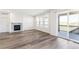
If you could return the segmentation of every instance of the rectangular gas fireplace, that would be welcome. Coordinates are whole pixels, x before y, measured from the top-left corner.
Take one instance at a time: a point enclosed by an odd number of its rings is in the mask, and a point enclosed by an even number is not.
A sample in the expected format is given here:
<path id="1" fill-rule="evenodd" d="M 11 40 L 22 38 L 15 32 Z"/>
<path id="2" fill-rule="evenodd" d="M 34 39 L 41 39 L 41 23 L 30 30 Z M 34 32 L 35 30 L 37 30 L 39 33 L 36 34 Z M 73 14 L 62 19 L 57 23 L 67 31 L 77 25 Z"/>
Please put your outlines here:
<path id="1" fill-rule="evenodd" d="M 21 25 L 14 25 L 14 31 L 22 30 L 21 29 Z"/>
<path id="2" fill-rule="evenodd" d="M 23 30 L 22 23 L 11 23 L 11 28 L 10 32 L 18 32 Z"/>

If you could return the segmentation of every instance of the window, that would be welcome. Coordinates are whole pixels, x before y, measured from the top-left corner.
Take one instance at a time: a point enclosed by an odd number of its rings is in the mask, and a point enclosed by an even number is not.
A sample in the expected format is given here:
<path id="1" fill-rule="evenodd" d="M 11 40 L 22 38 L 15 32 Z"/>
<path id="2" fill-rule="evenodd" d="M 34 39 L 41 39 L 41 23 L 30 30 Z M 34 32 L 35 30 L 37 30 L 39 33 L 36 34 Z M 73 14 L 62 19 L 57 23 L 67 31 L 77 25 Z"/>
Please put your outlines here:
<path id="1" fill-rule="evenodd" d="M 59 36 L 66 38 L 77 40 L 79 40 L 79 13 L 72 12 L 68 12 L 70 13 L 59 15 L 58 18 L 58 24 L 59 22 L 58 26 L 58 30 Z"/>
<path id="2" fill-rule="evenodd" d="M 44 26 L 47 27 L 48 27 L 48 21 L 49 23 L 48 18 L 49 17 L 45 17 L 44 20 Z"/>
<path id="3" fill-rule="evenodd" d="M 62 37 L 67 37 L 67 28 L 68 30 L 67 23 L 67 14 L 61 14 L 63 15 L 59 15 L 59 19 L 58 22 L 59 20 L 58 24 L 59 22 L 58 27 L 59 35 L 64 36 Z"/>
<path id="4" fill-rule="evenodd" d="M 40 21 L 40 26 L 43 27 L 43 18 L 41 16 Z"/>
<path id="5" fill-rule="evenodd" d="M 39 24 L 39 18 L 37 16 L 36 21 L 36 26 L 39 26 L 40 22 Z"/>
<path id="6" fill-rule="evenodd" d="M 70 13 L 69 16 L 69 38 L 79 40 L 79 14 L 74 13 L 76 14 L 72 13 Z"/>
<path id="7" fill-rule="evenodd" d="M 47 28 L 48 26 L 48 17 L 37 17 L 36 20 L 36 25 L 38 26 Z"/>

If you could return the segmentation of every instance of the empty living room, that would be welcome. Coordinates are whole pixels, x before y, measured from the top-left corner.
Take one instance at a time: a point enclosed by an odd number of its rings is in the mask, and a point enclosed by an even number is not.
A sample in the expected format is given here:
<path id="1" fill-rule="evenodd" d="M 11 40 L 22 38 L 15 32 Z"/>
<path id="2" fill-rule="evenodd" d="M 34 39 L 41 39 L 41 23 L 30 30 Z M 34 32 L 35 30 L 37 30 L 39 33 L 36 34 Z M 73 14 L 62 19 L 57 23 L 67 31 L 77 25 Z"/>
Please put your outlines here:
<path id="1" fill-rule="evenodd" d="M 79 10 L 75 9 L 0 9 L 0 49 L 78 49 L 79 47 Z"/>
<path id="2" fill-rule="evenodd" d="M 79 1 L 75 0 L 1 0 L 0 3 L 0 59 L 78 59 L 79 57 Z"/>

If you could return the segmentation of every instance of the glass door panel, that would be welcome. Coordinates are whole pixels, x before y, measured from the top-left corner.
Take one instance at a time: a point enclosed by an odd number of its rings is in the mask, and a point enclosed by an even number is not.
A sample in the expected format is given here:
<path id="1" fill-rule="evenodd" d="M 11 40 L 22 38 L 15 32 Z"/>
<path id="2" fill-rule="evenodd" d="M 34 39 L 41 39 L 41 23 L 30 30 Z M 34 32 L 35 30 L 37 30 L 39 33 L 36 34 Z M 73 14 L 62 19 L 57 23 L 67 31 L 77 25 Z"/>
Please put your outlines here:
<path id="1" fill-rule="evenodd" d="M 36 26 L 39 26 L 40 25 L 39 21 L 39 17 L 37 17 L 36 20 Z"/>
<path id="2" fill-rule="evenodd" d="M 59 17 L 58 24 L 59 22 L 58 27 L 59 36 L 66 38 L 67 38 L 67 34 L 68 28 L 67 24 L 68 20 L 67 19 L 67 15 L 65 14 L 63 15 L 59 15 Z"/>
<path id="3" fill-rule="evenodd" d="M 79 40 L 79 14 L 70 14 L 69 17 L 69 38 L 77 40 Z"/>

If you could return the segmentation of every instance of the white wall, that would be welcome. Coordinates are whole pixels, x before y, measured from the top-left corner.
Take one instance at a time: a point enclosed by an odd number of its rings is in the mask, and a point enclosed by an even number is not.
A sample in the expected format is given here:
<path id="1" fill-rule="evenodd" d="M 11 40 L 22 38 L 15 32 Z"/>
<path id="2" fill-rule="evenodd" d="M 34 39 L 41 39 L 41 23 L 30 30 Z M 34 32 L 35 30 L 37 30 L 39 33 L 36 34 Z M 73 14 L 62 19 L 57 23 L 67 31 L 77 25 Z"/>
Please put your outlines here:
<path id="1" fill-rule="evenodd" d="M 33 22 L 34 18 L 31 16 L 23 16 L 23 30 L 28 30 L 33 29 L 33 25 L 34 27 Z"/>
<path id="2" fill-rule="evenodd" d="M 55 14 L 52 10 L 49 14 L 49 19 L 50 19 L 49 23 L 50 21 L 49 27 L 50 25 L 50 34 L 53 35 L 57 36 L 58 32 L 58 21 L 56 13 Z"/>
<path id="3" fill-rule="evenodd" d="M 47 15 L 49 18 L 49 27 L 48 28 L 40 27 L 35 26 L 36 21 L 35 18 L 35 17 L 24 15 L 17 14 L 15 13 L 11 13 L 9 17 L 9 15 L 5 16 L 0 15 L 0 32 L 9 32 L 10 31 L 11 33 L 11 23 L 23 23 L 23 30 L 26 30 L 35 29 L 49 33 L 52 35 L 57 35 L 57 31 L 58 25 L 57 27 L 58 22 L 57 24 L 57 18 L 56 20 L 57 16 L 56 18 L 56 13 L 53 13 L 51 10 L 51 12 L 44 14 Z M 41 14 L 41 16 L 42 16 L 42 15 Z M 10 19 L 9 20 L 9 18 L 10 18 Z"/>
<path id="4" fill-rule="evenodd" d="M 35 29 L 49 33 L 53 35 L 57 35 L 57 26 L 56 13 L 53 13 L 52 11 L 43 15 L 47 15 L 49 18 L 49 27 L 48 28 L 40 27 L 35 26 L 36 20 L 35 22 L 35 17 L 24 15 L 19 14 L 15 13 L 10 13 L 10 17 L 9 15 L 7 16 L 1 16 L 0 14 L 0 32 L 9 32 L 10 31 L 11 33 L 11 23 L 19 23 L 17 22 L 23 23 L 23 30 L 26 30 Z M 42 16 L 41 14 L 40 16 Z M 9 20 L 9 18 L 10 18 L 10 19 Z"/>
<path id="5" fill-rule="evenodd" d="M 35 29 L 49 33 L 52 35 L 57 35 L 57 31 L 58 25 L 57 21 L 56 17 L 57 19 L 56 12 L 55 14 L 52 10 L 51 12 L 44 14 L 47 15 L 48 15 L 49 19 L 49 27 L 48 28 L 40 27 L 35 26 L 36 21 L 35 18 L 35 17 L 24 15 L 17 14 L 15 13 L 11 13 L 10 16 L 5 17 L 4 17 L 0 15 L 0 32 L 9 32 L 10 31 L 11 33 L 11 22 L 15 23 L 13 22 L 18 23 L 19 22 L 23 23 L 23 30 L 26 30 Z M 41 14 L 41 16 L 42 16 L 42 15 Z M 10 17 L 10 20 L 9 18 Z"/>
<path id="6" fill-rule="evenodd" d="M 5 32 L 9 32 L 9 15 L 4 15 L 0 14 L 0 33 Z"/>
<path id="7" fill-rule="evenodd" d="M 33 29 L 33 19 L 35 19 L 31 16 L 24 15 L 15 13 L 11 13 L 10 17 L 11 15 L 10 20 L 10 32 L 12 32 L 11 25 L 11 23 L 22 23 L 22 31 L 27 30 Z"/>
<path id="8" fill-rule="evenodd" d="M 22 23 L 23 21 L 23 15 L 22 15 L 15 13 L 10 13 L 10 22 L 13 23 Z"/>
<path id="9" fill-rule="evenodd" d="M 35 29 L 45 32 L 50 33 L 49 24 L 51 23 L 49 23 L 47 28 L 42 26 L 35 26 Z M 41 17 L 45 16 L 48 17 L 48 22 L 49 20 L 49 13 L 44 13 L 46 14 L 43 14 L 36 17 Z M 36 19 L 35 17 L 34 24 L 36 24 Z"/>
<path id="10" fill-rule="evenodd" d="M 58 36 L 57 35 L 58 31 L 57 33 L 58 29 L 58 23 L 56 22 L 58 22 L 56 13 L 52 11 L 50 11 L 51 12 L 44 14 L 47 15 L 48 15 L 49 20 L 48 18 L 49 22 L 49 27 L 47 28 L 42 27 L 38 26 L 35 26 L 35 29 L 45 32 L 50 33 L 52 35 Z M 34 24 L 36 22 L 35 20 Z M 40 16 L 41 16 L 41 15 L 40 14 Z"/>
<path id="11" fill-rule="evenodd" d="M 9 32 L 14 32 L 13 29 L 12 23 L 22 23 L 23 25 L 23 16 L 19 14 L 15 13 L 10 13 L 10 19 L 9 28 Z M 23 29 L 22 27 L 22 29 L 21 32 Z"/>

